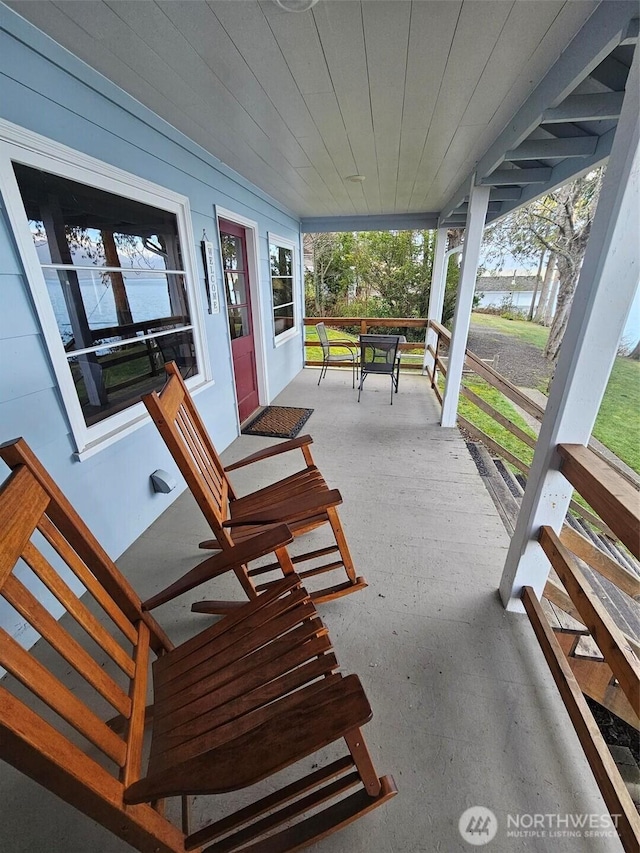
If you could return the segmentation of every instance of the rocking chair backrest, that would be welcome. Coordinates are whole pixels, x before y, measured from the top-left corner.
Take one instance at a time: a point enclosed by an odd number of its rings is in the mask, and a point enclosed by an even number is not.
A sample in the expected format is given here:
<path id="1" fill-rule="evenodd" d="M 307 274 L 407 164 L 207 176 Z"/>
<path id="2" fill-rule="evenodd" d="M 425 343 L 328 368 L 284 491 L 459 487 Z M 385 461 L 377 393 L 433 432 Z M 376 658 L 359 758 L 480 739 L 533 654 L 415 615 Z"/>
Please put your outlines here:
<path id="1" fill-rule="evenodd" d="M 222 524 L 228 517 L 228 500 L 235 497 L 220 459 L 195 406 L 178 368 L 173 361 L 164 366 L 169 378 L 160 393 L 155 392 L 145 395 L 142 399 L 203 513 L 223 548 L 232 542 L 229 534 Z"/>
<path id="2" fill-rule="evenodd" d="M 176 849 L 181 835 L 149 806 L 139 806 L 137 815 L 127 816 L 121 799 L 125 788 L 140 778 L 149 653 L 171 649 L 172 644 L 151 616 L 141 610 L 140 600 L 22 439 L 0 446 L 0 456 L 13 471 L 0 489 L 0 595 L 42 639 L 28 652 L 6 631 L 0 628 L 0 666 L 10 674 L 0 687 L 0 757 L 136 846 L 145 843 L 163 850 Z M 61 656 L 71 669 L 72 690 L 58 678 L 49 665 Z M 48 593 L 66 611 L 62 621 L 57 621 L 42 604 Z M 119 719 L 123 735 L 103 720 Z M 92 757 L 96 749 L 103 755 L 99 761 Z M 167 844 L 158 845 L 158 831 Z M 69 736 L 69 726 L 78 734 Z"/>

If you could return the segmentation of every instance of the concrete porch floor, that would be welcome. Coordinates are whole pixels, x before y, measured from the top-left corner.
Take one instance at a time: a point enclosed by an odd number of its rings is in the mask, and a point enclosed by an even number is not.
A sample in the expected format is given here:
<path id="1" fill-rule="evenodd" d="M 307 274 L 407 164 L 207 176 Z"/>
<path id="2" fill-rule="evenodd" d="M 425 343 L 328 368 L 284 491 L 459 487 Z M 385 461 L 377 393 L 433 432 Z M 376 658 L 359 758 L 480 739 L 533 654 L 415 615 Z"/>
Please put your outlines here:
<path id="1" fill-rule="evenodd" d="M 315 409 L 303 431 L 314 435 L 314 459 L 332 487 L 339 487 L 345 502 L 339 511 L 358 570 L 370 583 L 366 590 L 320 607 L 343 670 L 359 674 L 375 715 L 363 730 L 379 774 L 393 773 L 400 793 L 394 800 L 314 847 L 319 853 L 422 853 L 472 850 L 458 832 L 458 819 L 469 806 L 482 805 L 494 810 L 500 823 L 496 837 L 484 848 L 491 851 L 621 851 L 618 838 L 507 837 L 507 814 L 607 814 L 604 805 L 526 616 L 505 613 L 496 592 L 509 540 L 458 431 L 440 429 L 438 406 L 425 377 L 402 374 L 399 393 L 390 407 L 388 379 L 369 377 L 359 406 L 349 372 L 332 370 L 317 388 L 318 371 L 307 368 L 273 403 Z M 2 764 L 0 771 L 0 850 L 10 853 L 123 853 L 131 848 Z M 191 495 L 183 494 L 117 562 L 144 599 L 202 558 L 196 544 L 209 533 Z M 155 611 L 159 621 L 177 642 L 210 623 L 208 617 L 189 612 L 194 598 L 242 598 L 238 583 L 229 575 Z M 282 458 L 233 473 L 240 493 L 285 472 Z M 272 443 L 272 439 L 242 436 L 223 454 L 227 463 Z M 216 815 L 216 800 L 195 803 L 195 826 Z M 301 457 L 297 451 L 286 456 L 292 471 Z"/>

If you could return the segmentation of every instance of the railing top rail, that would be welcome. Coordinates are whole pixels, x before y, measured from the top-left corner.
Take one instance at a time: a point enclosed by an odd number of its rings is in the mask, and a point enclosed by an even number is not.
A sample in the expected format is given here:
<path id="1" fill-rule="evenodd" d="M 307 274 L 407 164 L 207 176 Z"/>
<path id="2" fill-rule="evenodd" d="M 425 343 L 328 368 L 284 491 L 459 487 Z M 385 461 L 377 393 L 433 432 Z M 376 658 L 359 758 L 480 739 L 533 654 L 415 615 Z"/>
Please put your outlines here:
<path id="1" fill-rule="evenodd" d="M 626 546 L 640 560 L 640 492 L 614 468 L 601 458 L 589 448 L 579 444 L 560 444 L 557 449 L 562 460 L 560 470 L 572 486 L 576 489 Z"/>
<path id="2" fill-rule="evenodd" d="M 429 320 L 428 323 L 429 328 L 430 328 L 448 341 L 450 341 L 451 337 L 451 332 L 443 325 L 433 320 Z"/>
<path id="3" fill-rule="evenodd" d="M 305 326 L 314 326 L 318 323 L 322 322 L 329 326 L 351 326 L 358 325 L 363 321 L 372 326 L 394 327 L 398 326 L 420 328 L 426 328 L 428 324 L 428 320 L 424 318 L 352 317 L 317 317 L 315 318 L 305 317 L 303 321 Z"/>

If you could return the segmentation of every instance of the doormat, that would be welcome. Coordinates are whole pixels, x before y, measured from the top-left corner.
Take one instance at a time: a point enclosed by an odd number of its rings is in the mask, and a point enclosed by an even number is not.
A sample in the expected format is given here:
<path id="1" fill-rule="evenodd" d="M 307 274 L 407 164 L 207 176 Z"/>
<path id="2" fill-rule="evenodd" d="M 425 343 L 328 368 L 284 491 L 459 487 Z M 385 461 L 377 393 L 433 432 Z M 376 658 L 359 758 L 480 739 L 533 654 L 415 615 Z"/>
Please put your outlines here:
<path id="1" fill-rule="evenodd" d="M 242 430 L 242 434 L 279 438 L 292 438 L 296 437 L 314 410 L 309 408 L 286 407 L 276 406 L 268 406 L 247 424 Z"/>

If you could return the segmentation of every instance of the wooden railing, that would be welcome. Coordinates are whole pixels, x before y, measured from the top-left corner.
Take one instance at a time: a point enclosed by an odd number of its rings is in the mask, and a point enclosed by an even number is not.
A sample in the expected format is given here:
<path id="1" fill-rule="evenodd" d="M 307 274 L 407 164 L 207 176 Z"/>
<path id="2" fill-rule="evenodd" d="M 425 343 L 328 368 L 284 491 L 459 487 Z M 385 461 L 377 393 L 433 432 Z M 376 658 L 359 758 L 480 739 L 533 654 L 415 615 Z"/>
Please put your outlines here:
<path id="1" fill-rule="evenodd" d="M 325 326 L 332 328 L 358 328 L 358 334 L 367 334 L 371 328 L 398 329 L 424 329 L 426 334 L 428 320 L 421 318 L 399 318 L 327 317 L 317 318 L 304 318 L 304 327 L 312 327 L 320 322 L 324 322 Z M 403 357 L 401 363 L 402 369 L 422 370 L 422 366 L 425 346 L 424 340 L 400 344 L 399 348 L 401 352 L 415 354 L 415 361 L 410 361 Z M 310 348 L 320 348 L 320 341 L 305 340 L 305 351 Z M 322 366 L 322 361 L 317 359 L 309 360 L 305 357 L 305 366 Z M 338 366 L 351 367 L 353 363 L 346 361 L 342 362 L 334 361 L 331 365 Z"/>
<path id="2" fill-rule="evenodd" d="M 532 429 L 536 434 L 544 415 L 544 409 L 526 395 L 517 387 L 474 353 L 467 349 L 465 357 L 465 371 L 474 373 L 522 410 L 534 418 L 537 423 Z M 457 422 L 471 437 L 481 442 L 493 453 L 503 459 L 526 476 L 531 468 L 521 458 L 501 444 L 463 416 L 458 415 Z M 430 326 L 436 334 L 435 348 L 430 345 L 428 351 L 433 359 L 433 370 L 427 364 L 427 373 L 431 382 L 431 386 L 438 400 L 442 404 L 442 395 L 438 385 L 438 373 L 446 377 L 447 371 L 447 364 L 442 353 L 443 344 L 448 349 L 451 339 L 451 333 L 442 325 L 431 321 Z M 537 439 L 523 430 L 510 419 L 462 384 L 460 394 L 488 415 L 524 444 L 531 448 L 535 448 Z M 571 509 L 597 528 L 607 533 L 611 532 L 603 520 L 572 499 L 570 505 Z"/>
<path id="3" fill-rule="evenodd" d="M 543 595 L 575 619 L 593 639 L 600 651 L 603 660 L 581 660 L 572 656 L 570 649 L 560 642 L 532 588 L 525 585 L 522 592 L 523 603 L 601 791 L 626 851 L 637 851 L 640 847 L 640 818 L 583 695 L 606 698 L 608 707 L 615 706 L 620 717 L 640 729 L 640 643 L 620 630 L 593 591 L 580 567 L 580 559 L 636 600 L 640 600 L 640 578 L 617 564 L 575 532 L 563 530 L 560 536 L 550 527 L 544 525 L 539 532 L 539 541 L 561 583 L 549 580 Z M 599 514 L 636 558 L 640 558 L 640 494 L 624 478 L 588 448 L 580 445 L 559 445 L 558 451 L 562 460 L 561 470 L 569 482 Z"/>

